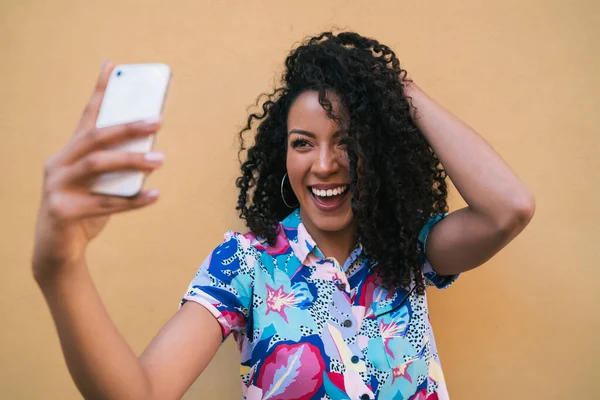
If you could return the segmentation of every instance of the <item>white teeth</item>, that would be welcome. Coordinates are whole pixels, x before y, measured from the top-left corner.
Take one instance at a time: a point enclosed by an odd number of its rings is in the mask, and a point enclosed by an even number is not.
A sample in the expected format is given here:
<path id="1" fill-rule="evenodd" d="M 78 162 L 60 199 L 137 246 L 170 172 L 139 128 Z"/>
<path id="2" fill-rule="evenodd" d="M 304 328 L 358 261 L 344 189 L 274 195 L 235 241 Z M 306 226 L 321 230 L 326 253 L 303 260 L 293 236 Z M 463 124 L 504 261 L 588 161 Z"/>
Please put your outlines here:
<path id="1" fill-rule="evenodd" d="M 312 188 L 312 193 L 317 196 L 324 197 L 329 197 L 338 195 L 344 193 L 347 188 L 347 184 L 333 189 L 323 190 Z"/>

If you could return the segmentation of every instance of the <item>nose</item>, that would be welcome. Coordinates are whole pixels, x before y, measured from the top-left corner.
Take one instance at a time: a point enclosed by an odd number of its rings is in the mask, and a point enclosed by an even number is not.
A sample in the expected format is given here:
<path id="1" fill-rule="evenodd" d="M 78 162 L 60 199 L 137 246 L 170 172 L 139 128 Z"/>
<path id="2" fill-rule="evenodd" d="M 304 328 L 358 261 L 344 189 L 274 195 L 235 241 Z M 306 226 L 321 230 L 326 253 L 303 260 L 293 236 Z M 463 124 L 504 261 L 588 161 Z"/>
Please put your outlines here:
<path id="1" fill-rule="evenodd" d="M 317 176 L 322 177 L 326 177 L 338 171 L 340 166 L 339 163 L 339 154 L 333 149 L 325 146 L 320 149 L 317 159 L 316 159 L 313 164 L 312 170 Z"/>

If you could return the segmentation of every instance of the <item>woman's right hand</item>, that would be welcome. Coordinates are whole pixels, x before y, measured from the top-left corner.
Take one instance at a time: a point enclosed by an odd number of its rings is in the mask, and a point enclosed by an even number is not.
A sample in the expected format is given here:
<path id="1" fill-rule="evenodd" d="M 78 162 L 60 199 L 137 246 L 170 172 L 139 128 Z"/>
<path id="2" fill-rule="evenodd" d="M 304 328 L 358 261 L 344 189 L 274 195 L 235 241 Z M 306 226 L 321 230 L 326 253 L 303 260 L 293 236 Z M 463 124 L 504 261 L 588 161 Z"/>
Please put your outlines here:
<path id="1" fill-rule="evenodd" d="M 38 281 L 53 277 L 80 264 L 84 259 L 84 254 L 89 242 L 97 236 L 105 226 L 111 214 L 144 207 L 155 202 L 158 192 L 154 190 L 143 192 L 132 198 L 127 198 L 94 194 L 88 189 L 100 173 L 122 170 L 137 170 L 149 173 L 161 165 L 160 154 L 155 154 L 154 160 L 146 159 L 144 153 L 135 153 L 107 149 L 108 147 L 131 139 L 145 137 L 158 131 L 160 121 L 143 121 L 112 126 L 99 129 L 95 127 L 96 121 L 107 83 L 114 65 L 105 61 L 94 92 L 69 143 L 58 153 L 46 160 L 42 196 L 36 224 L 34 249 L 32 259 L 33 274 Z"/>

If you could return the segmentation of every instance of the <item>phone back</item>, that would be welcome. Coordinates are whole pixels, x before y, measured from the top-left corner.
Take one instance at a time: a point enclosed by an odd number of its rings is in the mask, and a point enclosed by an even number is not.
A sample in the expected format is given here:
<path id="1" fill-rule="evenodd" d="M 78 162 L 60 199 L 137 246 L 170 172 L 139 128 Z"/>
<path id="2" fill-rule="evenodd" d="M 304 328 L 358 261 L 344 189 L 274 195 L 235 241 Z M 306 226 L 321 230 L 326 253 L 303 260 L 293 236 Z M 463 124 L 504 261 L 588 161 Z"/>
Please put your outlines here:
<path id="1" fill-rule="evenodd" d="M 157 118 L 161 116 L 172 72 L 167 64 L 122 64 L 115 67 L 109 79 L 96 123 L 97 128 L 152 118 Z M 125 171 L 101 174 L 91 187 L 92 192 L 97 193 L 129 197 L 138 194 L 142 188 L 145 177 L 145 173 L 138 171 Z M 155 139 L 155 134 L 147 137 L 133 140 L 111 147 L 111 149 L 134 152 L 148 152 L 152 150 Z"/>

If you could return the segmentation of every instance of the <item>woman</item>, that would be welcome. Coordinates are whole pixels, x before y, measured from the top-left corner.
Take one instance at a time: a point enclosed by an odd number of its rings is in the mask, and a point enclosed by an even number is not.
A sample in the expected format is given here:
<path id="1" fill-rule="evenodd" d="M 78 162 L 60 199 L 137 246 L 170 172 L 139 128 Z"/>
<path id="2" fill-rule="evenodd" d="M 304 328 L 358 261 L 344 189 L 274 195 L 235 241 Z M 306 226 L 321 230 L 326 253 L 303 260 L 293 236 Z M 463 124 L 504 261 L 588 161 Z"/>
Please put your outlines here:
<path id="1" fill-rule="evenodd" d="M 161 165 L 160 157 L 101 150 L 109 144 L 154 133 L 160 123 L 134 123 L 100 129 L 93 128 L 111 67 L 105 64 L 96 89 L 69 145 L 47 161 L 42 204 L 38 219 L 33 260 L 34 275 L 50 307 L 71 374 L 82 394 L 88 398 L 133 399 L 168 399 L 181 397 L 213 357 L 221 341 L 233 331 L 241 353 L 243 395 L 248 399 L 403 399 L 448 398 L 427 311 L 425 285 L 448 287 L 460 273 L 483 264 L 519 234 L 534 216 L 534 197 L 498 155 L 478 134 L 427 96 L 402 70 L 394 53 L 388 47 L 350 31 L 338 34 L 324 33 L 305 42 L 286 58 L 283 82 L 262 105 L 262 114 L 251 114 L 240 138 L 258 122 L 256 137 L 240 170 L 238 208 L 249 229 L 249 233 L 226 232 L 224 242 L 207 257 L 189 286 L 179 309 L 139 358 L 135 356 L 107 314 L 86 267 L 85 250 L 113 213 L 144 207 L 156 201 L 157 191 L 148 191 L 131 200 L 90 195 L 86 187 L 99 173 L 123 169 L 136 169 L 151 172 Z M 446 170 L 468 206 L 448 214 Z"/>

